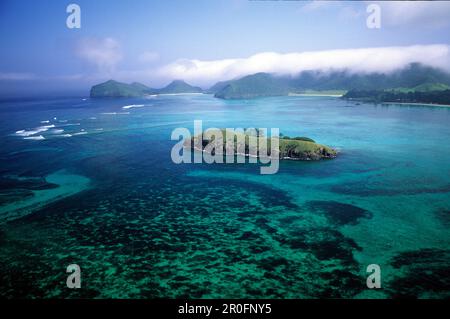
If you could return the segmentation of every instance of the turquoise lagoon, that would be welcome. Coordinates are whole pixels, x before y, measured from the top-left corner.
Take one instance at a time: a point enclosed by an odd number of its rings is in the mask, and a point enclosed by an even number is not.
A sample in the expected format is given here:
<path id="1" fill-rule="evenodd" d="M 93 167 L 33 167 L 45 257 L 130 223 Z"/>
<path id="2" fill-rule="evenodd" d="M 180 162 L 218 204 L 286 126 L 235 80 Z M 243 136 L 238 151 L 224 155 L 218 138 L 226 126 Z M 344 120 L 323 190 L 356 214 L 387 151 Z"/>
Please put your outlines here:
<path id="1" fill-rule="evenodd" d="M 279 97 L 250 100 L 224 101 L 208 95 L 181 95 L 131 99 L 108 99 L 100 100 L 76 98 L 0 102 L 0 298 L 368 298 L 450 298 L 450 108 L 398 105 L 355 104 L 332 97 Z M 276 175 L 259 175 L 259 164 L 173 164 L 170 158 L 172 130 L 177 127 L 193 128 L 193 120 L 203 120 L 203 127 L 275 127 L 288 136 L 307 136 L 338 149 L 340 153 L 337 159 L 314 162 L 282 162 Z M 369 290 L 366 286 L 366 266 L 379 263 L 382 273 L 382 289 Z M 81 266 L 82 289 L 66 289 L 66 267 L 73 262 Z"/>

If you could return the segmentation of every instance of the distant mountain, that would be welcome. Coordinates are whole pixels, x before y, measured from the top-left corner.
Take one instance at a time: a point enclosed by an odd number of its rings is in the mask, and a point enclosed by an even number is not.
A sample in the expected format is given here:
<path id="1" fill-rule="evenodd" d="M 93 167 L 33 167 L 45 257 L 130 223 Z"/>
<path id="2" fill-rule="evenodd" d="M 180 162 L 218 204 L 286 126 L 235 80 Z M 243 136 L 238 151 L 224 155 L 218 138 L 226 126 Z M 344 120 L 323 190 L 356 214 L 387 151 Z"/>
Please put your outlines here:
<path id="1" fill-rule="evenodd" d="M 140 83 L 135 82 L 131 84 L 128 84 L 112 80 L 93 86 L 90 91 L 90 96 L 93 97 L 138 97 L 142 96 L 146 94 L 151 94 L 154 90 Z"/>
<path id="2" fill-rule="evenodd" d="M 215 93 L 215 97 L 226 99 L 235 99 L 250 98 L 266 96 L 272 96 L 287 95 L 290 91 L 290 84 L 288 78 L 281 78 L 265 73 L 257 73 L 257 74 L 246 76 L 240 79 L 230 82 L 217 92 Z"/>
<path id="3" fill-rule="evenodd" d="M 204 91 L 199 87 L 192 86 L 181 80 L 175 80 L 170 83 L 170 84 L 163 88 L 159 90 L 159 94 L 168 94 L 187 93 L 201 93 Z"/>
<path id="4" fill-rule="evenodd" d="M 150 88 L 143 84 L 138 82 L 134 82 L 130 85 L 132 86 L 143 91 L 144 92 L 149 91 L 151 92 L 156 90 L 151 88 Z"/>
<path id="5" fill-rule="evenodd" d="M 110 79 L 109 81 L 93 86 L 90 91 L 90 96 L 99 98 L 100 97 L 141 97 L 145 95 L 152 94 L 165 94 L 188 93 L 199 93 L 203 92 L 201 88 L 192 86 L 183 81 L 179 80 L 175 80 L 165 87 L 161 89 L 156 89 L 148 87 L 143 84 L 136 82 L 129 84 L 116 81 Z"/>
<path id="6" fill-rule="evenodd" d="M 220 81 L 215 84 L 211 87 L 205 91 L 205 93 L 212 94 L 214 94 L 220 91 L 234 80 L 230 80 L 228 81 Z"/>
<path id="7" fill-rule="evenodd" d="M 281 76 L 265 73 L 257 73 L 234 80 L 218 82 L 205 92 L 213 93 L 215 97 L 225 99 L 245 99 L 270 96 L 283 96 L 292 93 L 315 94 L 323 92 L 353 92 L 343 97 L 348 98 L 363 98 L 364 94 L 370 99 L 377 94 L 376 100 L 388 96 L 380 94 L 388 92 L 393 94 L 422 93 L 434 92 L 432 100 L 441 99 L 437 97 L 450 89 L 450 74 L 435 68 L 424 66 L 416 63 L 408 66 L 403 69 L 388 74 L 378 73 L 352 73 L 345 71 L 324 72 L 318 71 L 305 71 L 296 76 Z M 140 83 L 127 84 L 111 80 L 91 87 L 90 97 L 138 97 L 150 94 L 202 93 L 203 89 L 191 85 L 181 80 L 175 80 L 163 88 L 159 89 L 150 88 Z M 399 100 L 407 100 L 406 96 L 398 96 Z M 413 98 L 424 99 L 420 94 Z"/>
<path id="8" fill-rule="evenodd" d="M 210 89 L 216 87 L 218 90 L 214 93 L 216 97 L 226 99 L 237 99 L 284 95 L 291 93 L 305 93 L 309 91 L 316 91 L 314 92 L 338 90 L 340 91 L 363 90 L 381 90 L 401 88 L 411 89 L 422 86 L 422 88 L 429 90 L 429 86 L 440 85 L 443 89 L 450 84 L 450 74 L 435 68 L 429 67 L 414 63 L 401 70 L 388 74 L 377 73 L 363 74 L 350 73 L 346 71 L 325 72 L 315 71 L 305 71 L 294 77 L 286 76 L 281 77 L 265 73 L 259 73 L 252 75 L 246 76 L 238 80 L 230 81 L 224 86 L 220 88 L 217 84 Z"/>

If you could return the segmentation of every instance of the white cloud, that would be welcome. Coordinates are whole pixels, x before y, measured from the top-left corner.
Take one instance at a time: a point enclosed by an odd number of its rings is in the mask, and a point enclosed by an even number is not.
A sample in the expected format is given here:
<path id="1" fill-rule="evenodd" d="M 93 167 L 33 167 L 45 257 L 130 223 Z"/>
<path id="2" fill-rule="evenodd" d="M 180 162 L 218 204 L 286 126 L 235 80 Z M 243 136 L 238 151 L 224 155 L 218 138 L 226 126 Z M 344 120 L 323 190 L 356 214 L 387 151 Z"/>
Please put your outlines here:
<path id="1" fill-rule="evenodd" d="M 318 70 L 322 71 L 341 70 L 346 70 L 350 72 L 363 72 L 368 73 L 373 72 L 386 73 L 406 66 L 411 63 L 416 62 L 435 67 L 450 70 L 450 46 L 443 44 L 435 45 L 420 45 L 401 47 L 388 47 L 315 51 L 283 54 L 272 52 L 261 53 L 245 58 L 203 61 L 185 59 L 176 61 L 160 68 L 156 73 L 160 77 L 185 80 L 200 85 L 210 84 L 217 81 L 236 78 L 255 73 L 262 72 L 290 75 L 294 75 L 306 70 Z"/>
<path id="2" fill-rule="evenodd" d="M 158 53 L 157 52 L 147 51 L 145 52 L 144 52 L 138 56 L 138 60 L 143 63 L 152 63 L 157 61 L 160 57 Z"/>
<path id="3" fill-rule="evenodd" d="M 16 73 L 18 72 L 4 73 L 0 72 L 0 80 L 20 81 L 33 80 L 37 79 L 37 77 L 35 74 L 31 73 Z"/>
<path id="4" fill-rule="evenodd" d="M 113 72 L 118 62 L 120 62 L 122 58 L 122 54 L 121 50 L 120 45 L 115 39 L 111 38 L 83 38 L 78 42 L 76 50 L 77 55 L 81 58 L 88 62 L 97 66 L 99 72 L 104 73 L 109 73 Z"/>

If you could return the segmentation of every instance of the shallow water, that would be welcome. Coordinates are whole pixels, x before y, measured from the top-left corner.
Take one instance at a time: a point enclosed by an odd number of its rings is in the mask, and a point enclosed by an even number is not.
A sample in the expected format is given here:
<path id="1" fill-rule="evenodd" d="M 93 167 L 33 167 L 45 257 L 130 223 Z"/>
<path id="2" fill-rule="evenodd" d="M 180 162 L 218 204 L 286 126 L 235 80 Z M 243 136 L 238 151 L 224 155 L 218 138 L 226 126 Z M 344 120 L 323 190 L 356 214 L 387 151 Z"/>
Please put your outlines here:
<path id="1" fill-rule="evenodd" d="M 0 103 L 0 297 L 98 297 L 144 298 L 163 297 L 220 298 L 259 297 L 290 298 L 373 298 L 406 297 L 441 298 L 450 296 L 450 160 L 450 109 L 436 107 L 354 104 L 330 97 L 283 97 L 224 102 L 209 95 L 180 95 L 137 99 L 90 100 L 66 99 Z M 175 127 L 193 128 L 193 120 L 203 120 L 203 127 L 277 127 L 287 136 L 306 136 L 341 150 L 337 159 L 314 162 L 282 162 L 276 175 L 259 175 L 259 164 L 173 164 L 169 152 L 176 142 L 169 139 Z M 82 272 L 82 290 L 67 289 L 65 267 L 72 263 L 80 265 Z M 366 289 L 366 266 L 375 263 L 382 268 L 382 290 Z M 38 139 L 24 139 L 30 136 L 43 136 Z"/>

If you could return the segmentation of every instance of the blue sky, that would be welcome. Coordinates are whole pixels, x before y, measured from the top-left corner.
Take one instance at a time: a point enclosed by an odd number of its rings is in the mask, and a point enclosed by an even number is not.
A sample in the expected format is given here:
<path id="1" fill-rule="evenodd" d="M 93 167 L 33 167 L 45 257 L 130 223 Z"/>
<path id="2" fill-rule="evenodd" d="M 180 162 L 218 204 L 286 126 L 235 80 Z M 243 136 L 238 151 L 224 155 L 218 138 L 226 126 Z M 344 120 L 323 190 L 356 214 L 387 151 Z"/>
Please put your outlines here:
<path id="1" fill-rule="evenodd" d="M 240 75 L 237 70 L 255 70 L 248 65 L 252 61 L 258 61 L 258 65 L 288 60 L 295 64 L 296 59 L 304 60 L 305 56 L 290 57 L 261 55 L 258 59 L 246 60 L 250 57 L 265 52 L 280 54 L 346 49 L 342 56 L 352 54 L 352 49 L 365 48 L 404 47 L 435 44 L 448 45 L 450 30 L 450 6 L 448 2 L 431 3 L 391 4 L 381 3 L 381 29 L 369 29 L 366 25 L 366 7 L 370 2 L 252 1 L 237 0 L 173 1 L 114 0 L 74 1 L 39 0 L 1 0 L 0 5 L 1 48 L 0 53 L 0 95 L 19 95 L 35 91 L 46 92 L 88 92 L 90 85 L 112 78 L 125 81 L 136 80 L 158 88 L 175 77 L 185 77 L 194 84 L 206 86 L 223 77 Z M 70 29 L 66 27 L 66 8 L 69 3 L 77 3 L 81 8 L 81 29 Z M 406 51 L 420 55 L 420 51 L 433 55 L 436 50 L 440 50 L 436 59 L 441 59 L 439 63 L 447 63 L 445 46 Z M 202 61 L 216 61 L 205 66 Z M 344 63 L 342 59 L 335 63 Z"/>

